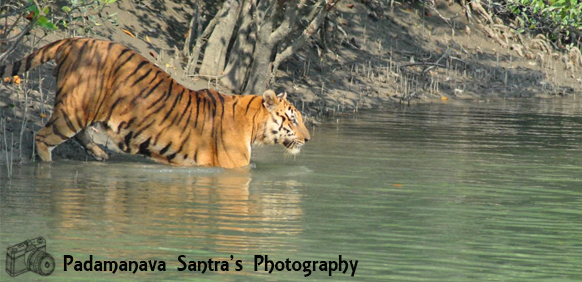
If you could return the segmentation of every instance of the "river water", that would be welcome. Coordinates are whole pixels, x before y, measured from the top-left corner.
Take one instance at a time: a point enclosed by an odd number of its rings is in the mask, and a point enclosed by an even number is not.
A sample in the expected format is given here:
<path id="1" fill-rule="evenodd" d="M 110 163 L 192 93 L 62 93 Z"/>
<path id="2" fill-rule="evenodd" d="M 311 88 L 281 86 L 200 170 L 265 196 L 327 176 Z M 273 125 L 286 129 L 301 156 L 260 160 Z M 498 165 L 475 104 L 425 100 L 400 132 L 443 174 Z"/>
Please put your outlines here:
<path id="1" fill-rule="evenodd" d="M 5 169 L 0 180 L 1 230 L 0 263 L 4 269 L 6 247 L 43 235 L 46 240 L 46 251 L 54 257 L 57 269 L 46 278 L 32 272 L 11 278 L 2 270 L 1 281 L 109 281 L 113 280 L 280 281 L 556 281 L 582 281 L 582 102 L 570 99 L 555 100 L 524 100 L 489 103 L 439 104 L 397 108 L 389 107 L 377 111 L 332 118 L 311 129 L 312 139 L 297 158 L 284 158 L 282 147 L 255 147 L 252 169 L 244 171 L 209 168 L 178 168 L 146 162 L 140 159 L 110 161 L 102 163 L 59 160 L 53 163 L 15 166 L 12 179 L 7 179 Z M 166 270 L 123 272 L 75 271 L 73 261 L 64 272 L 65 255 L 83 263 L 92 256 L 92 261 L 164 261 Z M 264 264 L 254 269 L 255 254 L 276 262 L 288 260 L 298 271 L 265 271 Z M 218 261 L 218 271 L 177 271 L 183 261 Z M 346 263 L 358 261 L 353 278 L 351 267 L 330 273 L 320 269 L 321 261 L 338 261 L 340 254 Z M 306 261 L 320 262 L 307 278 L 303 266 Z M 229 265 L 229 271 L 222 269 L 223 261 Z"/>

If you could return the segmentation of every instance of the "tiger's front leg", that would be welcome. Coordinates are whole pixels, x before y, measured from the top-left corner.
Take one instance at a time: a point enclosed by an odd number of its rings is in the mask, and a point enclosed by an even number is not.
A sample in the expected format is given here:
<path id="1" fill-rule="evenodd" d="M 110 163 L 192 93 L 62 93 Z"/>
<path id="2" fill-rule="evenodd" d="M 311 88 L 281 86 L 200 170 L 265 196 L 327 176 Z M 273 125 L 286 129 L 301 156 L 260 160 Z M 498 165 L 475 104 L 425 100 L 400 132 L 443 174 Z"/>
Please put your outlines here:
<path id="1" fill-rule="evenodd" d="M 57 146 L 76 135 L 84 126 L 75 124 L 69 117 L 72 116 L 66 110 L 61 107 L 55 107 L 52 116 L 42 129 L 36 132 L 35 137 L 36 151 L 42 161 L 47 162 L 51 162 L 52 160 L 51 151 Z"/>

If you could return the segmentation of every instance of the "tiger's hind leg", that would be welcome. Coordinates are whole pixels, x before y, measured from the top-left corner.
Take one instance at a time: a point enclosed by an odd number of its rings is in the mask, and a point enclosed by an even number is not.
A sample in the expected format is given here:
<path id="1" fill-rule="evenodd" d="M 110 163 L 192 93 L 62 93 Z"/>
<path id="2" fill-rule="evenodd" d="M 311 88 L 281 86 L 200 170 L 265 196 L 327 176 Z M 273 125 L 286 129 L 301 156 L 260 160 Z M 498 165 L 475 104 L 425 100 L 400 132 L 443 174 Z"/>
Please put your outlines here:
<path id="1" fill-rule="evenodd" d="M 92 127 L 88 126 L 83 129 L 75 136 L 76 140 L 80 143 L 86 148 L 88 153 L 93 156 L 96 160 L 101 161 L 107 160 L 109 158 L 108 154 L 101 149 L 93 140 L 91 133 Z"/>
<path id="2" fill-rule="evenodd" d="M 84 124 L 80 125 L 75 124 L 69 117 L 74 115 L 69 115 L 66 111 L 59 107 L 55 107 L 52 116 L 43 128 L 36 132 L 35 141 L 37 153 L 42 161 L 48 162 L 52 161 L 51 152 L 55 147 L 76 135 L 85 126 Z"/>

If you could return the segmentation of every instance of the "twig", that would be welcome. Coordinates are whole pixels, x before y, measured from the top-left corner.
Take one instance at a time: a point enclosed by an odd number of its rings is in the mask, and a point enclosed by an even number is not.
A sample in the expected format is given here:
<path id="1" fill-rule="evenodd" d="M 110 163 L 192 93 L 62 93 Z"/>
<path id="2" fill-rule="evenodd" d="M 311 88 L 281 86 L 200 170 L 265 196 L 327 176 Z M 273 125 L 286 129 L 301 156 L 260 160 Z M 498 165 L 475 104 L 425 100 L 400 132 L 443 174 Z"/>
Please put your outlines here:
<path id="1" fill-rule="evenodd" d="M 405 67 L 419 65 L 428 66 L 426 65 L 436 67 L 447 68 L 447 66 L 436 63 L 426 62 L 419 62 L 415 63 L 411 63 L 400 66 L 401 69 Z M 425 72 L 427 71 L 422 71 Z"/>
<path id="2" fill-rule="evenodd" d="M 19 44 L 22 39 L 33 27 L 37 20 L 33 20 L 29 22 L 29 23 L 14 41 L 7 51 L 0 55 L 0 63 L 1 63 L 15 50 L 17 45 Z"/>

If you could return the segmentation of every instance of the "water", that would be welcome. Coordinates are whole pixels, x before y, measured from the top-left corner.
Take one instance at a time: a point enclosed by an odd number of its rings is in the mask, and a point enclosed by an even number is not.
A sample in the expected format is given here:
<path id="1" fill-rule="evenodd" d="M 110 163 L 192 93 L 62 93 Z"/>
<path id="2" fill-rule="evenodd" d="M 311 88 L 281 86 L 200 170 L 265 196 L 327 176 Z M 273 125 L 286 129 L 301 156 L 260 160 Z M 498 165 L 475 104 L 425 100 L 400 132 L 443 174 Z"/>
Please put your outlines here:
<path id="1" fill-rule="evenodd" d="M 56 260 L 56 271 L 46 278 L 30 272 L 11 279 L 3 270 L 0 276 L 1 281 L 109 281 L 113 280 L 282 281 L 468 281 L 582 281 L 582 104 L 574 100 L 521 100 L 487 104 L 426 105 L 409 108 L 387 108 L 381 111 L 330 119 L 312 130 L 312 139 L 296 159 L 284 159 L 282 147 L 255 148 L 253 163 L 257 166 L 249 171 L 236 171 L 208 168 L 178 168 L 138 161 L 76 162 L 61 160 L 51 164 L 15 166 L 13 180 L 1 178 L 1 249 L 38 236 L 47 238 L 47 250 Z M 164 260 L 166 272 L 84 272 L 63 271 L 65 254 L 83 262 L 93 255 L 93 261 Z M 316 271 L 306 278 L 304 270 L 264 272 L 264 265 L 254 271 L 254 255 L 267 255 L 273 261 L 316 261 L 358 260 L 356 274 Z M 180 254 L 186 261 L 229 261 L 229 271 L 178 271 Z M 4 251 L 0 256 L 0 264 L 5 267 Z M 238 259 L 243 269 L 236 271 Z"/>

